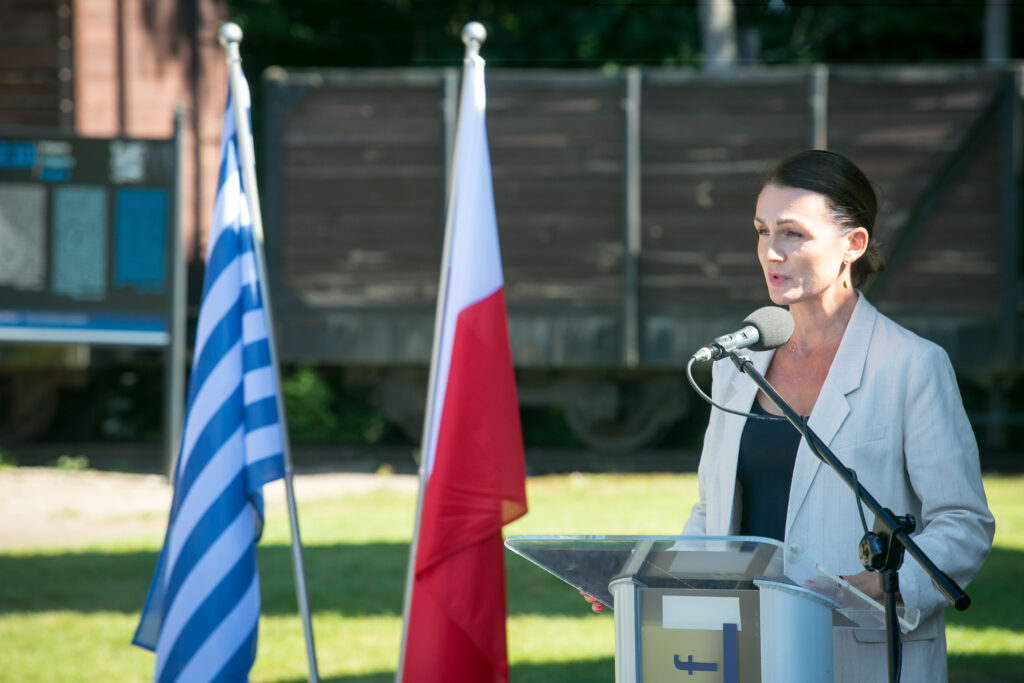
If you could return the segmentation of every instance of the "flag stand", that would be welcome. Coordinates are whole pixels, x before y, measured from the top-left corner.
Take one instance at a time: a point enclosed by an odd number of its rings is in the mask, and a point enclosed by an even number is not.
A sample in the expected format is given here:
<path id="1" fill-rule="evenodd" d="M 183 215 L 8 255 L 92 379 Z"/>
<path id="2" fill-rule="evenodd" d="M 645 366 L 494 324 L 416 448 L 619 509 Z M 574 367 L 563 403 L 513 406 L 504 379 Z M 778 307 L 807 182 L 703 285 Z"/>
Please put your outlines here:
<path id="1" fill-rule="evenodd" d="M 415 574 L 415 563 L 424 495 L 426 486 L 428 456 L 425 450 L 429 447 L 433 417 L 436 406 L 435 396 L 438 370 L 438 351 L 440 347 L 445 308 L 447 304 L 450 262 L 451 258 L 454 190 L 456 183 L 459 140 L 456 135 L 452 157 L 454 161 L 449 186 L 449 194 L 436 309 L 431 362 L 419 458 L 419 487 L 412 539 L 410 545 L 403 609 L 403 628 L 395 679 L 396 683 L 402 683 L 402 677 L 412 591 Z M 464 62 L 474 55 L 478 55 L 481 47 L 487 36 L 486 28 L 478 22 L 469 22 L 462 28 L 461 37 L 466 47 Z"/>
<path id="2" fill-rule="evenodd" d="M 284 468 L 284 479 L 290 526 L 292 558 L 296 584 L 296 590 L 304 632 L 310 683 L 318 683 L 319 679 L 313 634 L 293 483 L 293 470 L 278 360 L 264 249 L 264 233 L 258 197 L 253 144 L 248 113 L 245 106 L 240 106 L 238 95 L 243 77 L 239 45 L 243 37 L 241 27 L 231 22 L 223 24 L 219 31 L 219 41 L 226 51 L 229 74 L 229 87 L 233 101 L 239 161 L 242 173 L 242 182 L 251 218 L 255 260 L 261 298 L 267 322 L 267 337 L 271 364 L 274 368 L 278 390 L 275 394 L 279 421 L 281 425 Z"/>

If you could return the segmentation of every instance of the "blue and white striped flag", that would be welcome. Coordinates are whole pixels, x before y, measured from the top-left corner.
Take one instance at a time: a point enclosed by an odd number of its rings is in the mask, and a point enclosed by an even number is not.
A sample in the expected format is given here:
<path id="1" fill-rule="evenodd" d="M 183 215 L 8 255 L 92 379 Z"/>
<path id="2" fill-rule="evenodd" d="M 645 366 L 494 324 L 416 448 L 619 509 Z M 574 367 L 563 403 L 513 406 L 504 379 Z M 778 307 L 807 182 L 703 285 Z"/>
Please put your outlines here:
<path id="1" fill-rule="evenodd" d="M 174 493 L 165 540 L 133 643 L 157 653 L 153 681 L 246 680 L 255 658 L 260 600 L 254 547 L 262 531 L 262 485 L 284 475 L 283 435 L 276 404 L 277 376 L 269 351 L 267 322 L 260 296 L 250 216 L 242 186 L 233 104 L 229 93 L 222 131 L 220 177 L 208 248 L 205 278 L 196 335 L 181 448 L 174 478 Z M 243 77 L 239 104 L 249 110 L 248 88 Z"/>

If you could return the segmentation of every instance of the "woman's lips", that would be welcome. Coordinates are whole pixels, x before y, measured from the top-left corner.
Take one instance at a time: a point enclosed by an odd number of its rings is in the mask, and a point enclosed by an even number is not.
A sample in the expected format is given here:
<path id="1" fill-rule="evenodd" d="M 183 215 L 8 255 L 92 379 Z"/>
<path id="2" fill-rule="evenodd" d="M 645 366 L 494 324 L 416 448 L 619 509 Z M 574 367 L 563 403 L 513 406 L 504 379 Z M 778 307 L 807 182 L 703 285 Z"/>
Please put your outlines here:
<path id="1" fill-rule="evenodd" d="M 789 278 L 784 276 L 777 273 L 768 273 L 768 279 L 771 284 L 775 285 L 779 285 Z"/>

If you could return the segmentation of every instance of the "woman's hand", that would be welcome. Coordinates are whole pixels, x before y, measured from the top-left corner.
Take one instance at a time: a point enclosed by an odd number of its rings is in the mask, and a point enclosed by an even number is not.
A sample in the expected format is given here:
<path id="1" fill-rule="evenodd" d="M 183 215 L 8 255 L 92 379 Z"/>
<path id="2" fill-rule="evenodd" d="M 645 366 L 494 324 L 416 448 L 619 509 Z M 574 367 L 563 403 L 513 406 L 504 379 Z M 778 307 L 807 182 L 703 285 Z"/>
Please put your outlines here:
<path id="1" fill-rule="evenodd" d="M 873 599 L 880 602 L 883 598 L 883 593 L 881 583 L 881 573 L 873 571 L 865 571 L 849 576 L 840 577 L 852 586 Z"/>
<path id="2" fill-rule="evenodd" d="M 597 599 L 584 592 L 582 589 L 578 589 L 578 591 L 591 606 L 592 611 L 596 613 L 602 613 L 604 606 Z"/>

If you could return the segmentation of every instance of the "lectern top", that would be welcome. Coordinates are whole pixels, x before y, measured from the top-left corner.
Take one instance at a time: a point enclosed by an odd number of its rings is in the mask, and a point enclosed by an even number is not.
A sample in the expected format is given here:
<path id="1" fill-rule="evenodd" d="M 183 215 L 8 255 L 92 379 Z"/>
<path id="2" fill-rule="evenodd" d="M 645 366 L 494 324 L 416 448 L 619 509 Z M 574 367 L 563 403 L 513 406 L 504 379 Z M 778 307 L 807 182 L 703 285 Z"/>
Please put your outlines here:
<path id="1" fill-rule="evenodd" d="M 610 608 L 613 602 L 608 586 L 613 580 L 629 577 L 646 587 L 710 590 L 754 590 L 767 581 L 809 591 L 835 604 L 835 625 L 839 627 L 884 628 L 884 607 L 793 548 L 773 539 L 753 537 L 656 536 L 511 536 L 504 541 L 508 548 Z M 901 614 L 901 625 L 905 631 L 915 628 L 921 616 L 916 609 Z"/>

